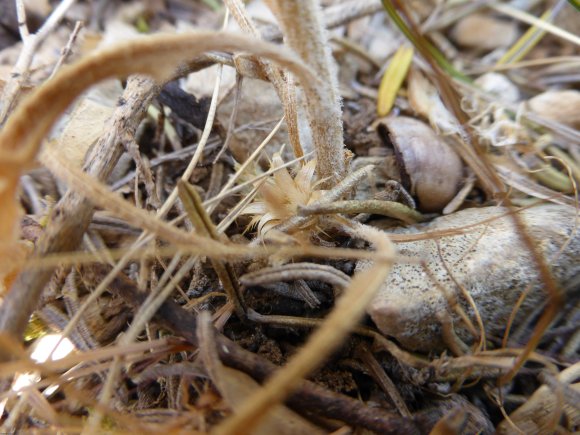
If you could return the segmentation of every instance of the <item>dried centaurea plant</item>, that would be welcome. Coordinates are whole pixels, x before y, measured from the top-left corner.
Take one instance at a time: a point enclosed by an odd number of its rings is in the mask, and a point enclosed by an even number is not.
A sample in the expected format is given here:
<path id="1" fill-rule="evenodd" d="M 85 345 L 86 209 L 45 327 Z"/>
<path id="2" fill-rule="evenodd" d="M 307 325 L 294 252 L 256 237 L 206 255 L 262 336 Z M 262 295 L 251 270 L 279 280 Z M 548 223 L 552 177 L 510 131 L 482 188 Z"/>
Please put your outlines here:
<path id="1" fill-rule="evenodd" d="M 431 388 L 432 383 L 454 382 L 457 390 L 468 379 L 477 381 L 476 377 L 493 378 L 515 372 L 514 359 L 524 361 L 533 345 L 527 350 L 504 348 L 515 343 L 521 343 L 534 320 L 529 309 L 531 305 L 541 305 L 546 299 L 538 285 L 527 285 L 528 281 L 540 282 L 536 275 L 537 268 L 518 238 L 523 229 L 510 225 L 509 209 L 474 208 L 418 226 L 393 229 L 394 222 L 374 220 L 373 224 L 389 226 L 389 233 L 371 229 L 355 222 L 369 217 L 357 216 L 353 221 L 346 217 L 349 213 L 368 212 L 394 217 L 408 223 L 431 218 L 416 211 L 413 199 L 403 205 L 380 200 L 384 195 L 368 201 L 347 201 L 361 180 L 368 176 L 368 184 L 375 182 L 376 171 L 367 167 L 358 172 L 354 169 L 337 183 L 322 187 L 321 182 L 330 181 L 330 174 L 325 180 L 315 168 L 316 163 L 306 154 L 302 168 L 292 172 L 285 169 L 288 165 L 280 159 L 271 171 L 241 186 L 230 188 L 243 171 L 239 170 L 213 199 L 210 195 L 204 204 L 209 214 L 225 196 L 238 192 L 250 184 L 255 188 L 239 202 L 217 226 L 218 231 L 227 228 L 244 208 L 253 215 L 258 224 L 258 235 L 250 245 L 229 245 L 225 240 L 211 235 L 213 224 L 204 221 L 208 216 L 197 197 L 189 207 L 190 218 L 197 221 L 197 230 L 193 235 L 171 225 L 181 225 L 183 215 L 168 224 L 163 220 L 174 202 L 168 201 L 154 217 L 114 195 L 101 183 L 95 182 L 62 159 L 51 147 L 41 154 L 41 161 L 55 173 L 72 185 L 71 191 L 145 231 L 129 250 L 115 252 L 124 256 L 110 273 L 106 267 L 97 277 L 98 286 L 88 299 L 101 292 L 114 280 L 110 291 L 122 297 L 131 308 L 135 318 L 120 343 L 129 345 L 143 330 L 151 340 L 157 325 L 187 339 L 189 343 L 199 347 L 212 382 L 228 407 L 238 414 L 219 427 L 217 431 L 250 430 L 244 421 L 254 424 L 270 409 L 269 419 L 282 418 L 273 407 L 297 384 L 305 385 L 298 379 L 313 370 L 349 331 L 374 340 L 376 349 L 386 350 L 390 355 L 386 360 L 377 354 L 377 360 L 385 367 L 392 356 L 405 371 L 414 367 L 410 382 Z M 183 309 L 169 297 L 177 288 L 189 307 L 204 303 L 204 297 L 190 301 L 178 282 L 186 277 L 196 259 L 187 255 L 209 254 L 220 279 L 232 300 L 236 299 L 236 276 L 225 268 L 234 257 L 267 259 L 267 252 L 283 259 L 286 264 L 256 271 L 240 277 L 241 285 L 269 285 L 286 280 L 304 284 L 306 280 L 322 281 L 347 290 L 337 301 L 334 311 L 325 319 L 260 315 L 242 306 L 238 307 L 238 317 L 252 321 L 276 324 L 292 328 L 319 328 L 308 343 L 284 369 L 264 371 L 256 359 L 240 354 L 211 329 L 207 316 L 199 322 L 197 340 L 195 332 L 196 315 Z M 573 208 L 562 205 L 558 207 L 544 205 L 521 211 L 520 221 L 526 224 L 528 232 L 540 240 L 538 254 L 551 262 L 558 285 L 578 269 L 572 258 L 578 250 Z M 427 205 L 432 196 L 430 189 L 434 183 L 421 166 L 412 173 L 410 161 L 404 161 L 409 183 L 403 187 L 415 195 L 420 211 L 437 212 L 448 210 L 450 197 L 458 208 L 467 197 L 468 204 L 479 203 L 482 185 L 474 183 L 475 173 L 465 174 L 463 165 L 456 165 L 455 175 L 447 180 L 451 186 L 435 206 Z M 308 244 L 262 244 L 269 235 L 289 235 L 318 242 L 311 234 L 324 230 L 324 242 L 336 234 L 349 236 L 353 245 L 361 246 L 361 239 L 371 243 L 381 241 L 398 243 L 398 253 L 392 249 L 374 253 L 369 249 L 324 248 Z M 154 237 L 171 244 L 170 248 L 162 247 L 157 253 L 175 254 L 168 264 L 160 260 L 163 272 L 159 278 L 154 270 L 149 270 L 145 261 L 131 268 L 131 273 L 139 272 L 139 284 L 132 282 L 121 273 L 130 258 L 140 257 L 135 251 Z M 111 411 L 116 386 L 123 364 L 130 360 L 116 354 L 112 366 L 107 362 L 109 373 L 98 404 L 88 400 L 85 405 L 95 409 L 93 416 L 108 414 L 122 425 L 129 426 L 132 422 L 140 430 L 144 427 Z M 548 371 L 539 381 L 547 384 L 556 394 L 555 406 L 550 407 L 547 426 L 542 422 L 541 427 L 555 428 L 560 414 L 554 411 L 566 393 L 572 397 L 568 387 L 554 376 L 558 370 L 552 360 L 533 352 L 529 359 L 545 366 Z M 399 154 L 412 153 L 413 147 L 399 137 L 396 122 L 401 121 L 401 117 L 393 117 L 384 123 Z M 361 258 L 353 280 L 331 269 L 332 259 Z M 260 69 L 261 59 L 249 57 L 233 57 L 239 74 L 244 74 L 249 65 L 257 77 L 268 78 Z M 244 378 L 232 370 L 222 371 L 222 362 L 252 375 L 256 380 L 263 381 L 268 373 L 273 382 L 260 390 L 254 382 L 239 381 Z M 505 333 L 502 349 L 489 351 L 485 347 L 499 338 L 504 323 L 513 324 L 516 333 Z M 353 326 L 356 319 L 366 309 L 384 335 L 369 327 Z M 232 310 L 231 300 L 216 312 L 218 330 L 223 327 Z M 418 357 L 402 350 L 387 336 L 395 336 L 404 347 L 430 353 L 430 357 Z M 389 276 L 375 276 L 363 270 L 372 262 L 377 273 L 388 274 L 388 265 L 396 258 L 398 263 Z M 543 197 L 569 205 L 574 203 L 572 199 L 564 196 L 554 199 L 554 191 L 544 190 Z M 559 168 L 561 164 L 572 175 L 575 166 L 559 156 L 559 161 L 552 166 Z M 457 356 L 434 358 L 433 353 L 445 348 Z M 301 263 L 305 257 L 324 258 L 323 264 Z M 206 140 L 213 122 L 210 114 L 202 136 Z M 557 153 L 544 147 L 539 154 L 546 155 L 546 162 Z M 246 207 L 254 195 L 260 195 L 260 188 L 264 188 L 259 202 Z M 402 388 L 404 382 L 393 376 L 397 384 L 391 397 L 399 397 L 396 387 Z M 139 292 L 146 287 L 147 272 L 151 272 L 151 284 L 148 292 Z M 167 393 L 178 404 L 178 394 L 168 386 Z M 233 400 L 231 394 L 249 386 L 246 392 Z M 510 275 L 517 283 L 492 277 Z M 563 216 L 564 225 L 546 217 Z M 428 156 L 433 140 L 428 139 L 424 148 Z M 92 430 L 96 430 L 101 417 L 92 419 Z M 399 412 L 408 415 L 403 397 Z M 532 418 L 525 411 L 521 428 Z M 436 165 L 434 171 L 443 174 L 445 166 Z M 241 2 L 231 1 L 229 7 L 243 7 Z M 450 123 L 457 122 L 452 113 L 446 112 Z M 427 110 L 422 115 L 436 121 L 432 113 Z M 454 418 L 441 419 L 437 429 Z M 231 321 L 227 327 L 233 331 L 239 325 Z M 404 420 L 413 425 L 418 414 Z M 201 140 L 196 154 L 198 158 L 205 141 Z M 297 27 L 312 21 L 310 19 L 292 24 Z M 10 415 L 10 424 L 19 417 L 16 412 Z M 189 165 L 181 179 L 190 178 Z M 214 195 L 220 189 L 217 182 L 211 189 Z M 555 247 L 561 247 L 560 255 L 552 256 Z M 180 387 L 183 392 L 188 381 L 181 379 Z M 359 424 L 353 420 L 339 418 L 347 424 Z M 271 238 L 276 241 L 293 240 L 289 237 Z M 182 198 L 188 188 L 181 181 Z M 542 307 L 537 307 L 532 313 L 539 316 Z M 292 80 L 287 80 L 284 84 L 293 89 Z M 535 225 L 542 220 L 551 221 L 545 225 Z M 214 217 L 223 216 L 221 207 Z M 372 292 L 378 292 L 380 297 L 371 298 Z M 143 260 L 152 250 L 142 252 Z M 247 19 L 243 10 L 239 21 Z M 429 92 L 436 94 L 437 90 L 431 86 Z M 73 328 L 74 318 L 66 328 Z M 293 19 L 285 16 L 280 22 Z M 479 221 L 483 215 L 492 217 Z M 561 295 L 568 295 L 568 290 L 563 290 Z M 199 162 L 194 158 L 192 168 Z M 517 197 L 524 202 L 530 198 Z M 507 392 L 506 401 L 512 400 Z M 463 177 L 468 178 L 461 187 Z"/>
<path id="2" fill-rule="evenodd" d="M 264 236 L 278 225 L 297 215 L 299 207 L 304 207 L 321 198 L 323 192 L 319 187 L 321 183 L 315 178 L 315 170 L 316 160 L 312 160 L 300 167 L 293 177 L 287 169 L 281 167 L 284 163 L 281 156 L 278 152 L 272 157 L 271 169 L 277 171 L 258 187 L 259 199 L 251 203 L 241 213 L 253 215 L 249 228 L 256 226 L 259 235 Z M 305 232 L 312 230 L 316 224 L 313 220 L 301 225 L 298 229 Z"/>

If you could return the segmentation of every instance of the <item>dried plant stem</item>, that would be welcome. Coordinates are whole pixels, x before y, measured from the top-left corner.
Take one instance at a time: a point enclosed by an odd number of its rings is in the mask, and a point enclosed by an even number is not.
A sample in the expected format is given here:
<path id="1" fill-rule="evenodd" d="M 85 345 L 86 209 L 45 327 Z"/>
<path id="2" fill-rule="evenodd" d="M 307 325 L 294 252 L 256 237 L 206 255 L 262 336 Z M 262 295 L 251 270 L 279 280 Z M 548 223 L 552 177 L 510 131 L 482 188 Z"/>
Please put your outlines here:
<path id="1" fill-rule="evenodd" d="M 258 271 L 246 274 L 240 277 L 240 281 L 243 285 L 250 286 L 270 284 L 281 281 L 300 280 L 319 280 L 330 284 L 337 287 L 341 291 L 350 284 L 350 277 L 342 272 L 330 266 L 312 263 L 291 263 L 281 266 L 264 268 Z"/>
<path id="2" fill-rule="evenodd" d="M 316 89 L 305 87 L 308 119 L 313 135 L 313 141 L 317 155 L 317 170 L 319 179 L 324 179 L 323 187 L 330 187 L 341 181 L 345 174 L 343 127 L 336 68 L 333 59 L 322 17 L 319 0 L 298 0 L 294 1 L 274 0 L 269 0 L 268 3 L 280 22 L 287 44 L 300 55 L 303 60 L 313 69 L 321 80 L 320 86 Z M 301 79 L 301 85 L 306 85 Z"/>
<path id="3" fill-rule="evenodd" d="M 178 180 L 178 186 L 179 196 L 188 215 L 197 232 L 216 241 L 220 239 L 218 232 L 204 208 L 201 199 L 193 186 L 182 180 Z M 237 280 L 233 268 L 228 264 L 214 257 L 211 262 L 230 300 L 234 305 L 237 314 L 240 319 L 245 319 L 245 308 L 243 300 L 237 284 Z"/>
<path id="4" fill-rule="evenodd" d="M 324 10 L 323 19 L 325 27 L 329 29 L 337 27 L 354 20 L 380 11 L 382 7 L 380 0 L 347 0 L 338 4 L 329 6 Z M 282 34 L 280 30 L 277 26 L 273 25 L 266 28 L 262 33 L 265 40 L 278 40 L 282 38 Z"/>
<path id="5" fill-rule="evenodd" d="M 399 391 L 394 383 L 374 356 L 365 344 L 360 347 L 360 356 L 363 362 L 365 363 L 373 377 L 392 401 L 401 415 L 405 417 L 412 417 L 412 415 L 408 408 Z"/>
<path id="6" fill-rule="evenodd" d="M 352 332 L 364 337 L 370 338 L 374 340 L 376 349 L 386 351 L 402 363 L 411 367 L 419 369 L 429 367 L 430 363 L 425 359 L 416 356 L 402 349 L 396 344 L 374 330 L 364 326 L 359 325 L 354 328 Z M 249 319 L 255 322 L 293 328 L 316 328 L 321 326 L 325 319 L 323 319 L 277 315 L 263 315 L 249 308 L 247 314 Z M 436 367 L 437 361 L 430 364 Z"/>
<path id="7" fill-rule="evenodd" d="M 238 412 L 218 426 L 215 430 L 215 434 L 224 434 L 250 432 L 259 422 L 272 406 L 282 401 L 296 389 L 297 382 L 321 364 L 324 360 L 356 326 L 366 307 L 386 278 L 390 270 L 389 266 L 380 262 L 376 262 L 370 269 L 355 276 L 350 285 L 344 292 L 331 313 L 325 320 L 321 327 L 312 334 L 308 341 L 283 369 L 276 372 L 268 381 L 263 388 L 249 398 L 240 408 Z M 375 244 L 378 252 L 393 254 L 393 248 L 386 234 L 378 230 L 361 225 L 355 225 L 355 232 Z"/>
<path id="8" fill-rule="evenodd" d="M 16 7 L 16 11 L 18 22 L 18 27 L 19 31 L 22 41 L 25 41 L 29 36 L 29 30 L 27 25 L 26 12 L 25 6 L 22 0 L 15 0 Z"/>
<path id="9" fill-rule="evenodd" d="M 141 241 L 131 248 L 109 249 L 92 252 L 78 251 L 48 254 L 43 258 L 35 257 L 31 258 L 27 264 L 30 270 L 38 268 L 53 268 L 59 266 L 72 266 L 100 262 L 100 255 L 106 255 L 115 261 L 123 262 L 123 266 L 119 270 L 123 268 L 128 261 L 135 260 L 166 257 L 173 257 L 179 252 L 190 255 L 206 255 L 207 251 L 191 245 L 171 246 L 159 246 L 143 247 L 152 240 L 153 235 L 147 235 Z M 378 254 L 365 250 L 346 248 L 329 248 L 312 245 L 298 246 L 294 245 L 286 246 L 271 245 L 273 246 L 247 247 L 241 250 L 235 249 L 228 252 L 231 258 L 263 258 L 276 254 L 290 258 L 307 256 L 324 259 L 350 259 L 355 260 L 376 259 Z M 397 260 L 413 264 L 419 264 L 417 258 L 396 255 Z M 383 261 L 391 261 L 396 257 L 381 255 L 379 259 Z M 220 224 L 217 229 L 221 231 L 227 226 Z"/>
<path id="10" fill-rule="evenodd" d="M 81 29 L 83 28 L 84 24 L 82 21 L 77 21 L 73 30 L 65 47 L 61 50 L 61 55 L 58 60 L 54 67 L 52 72 L 49 78 L 49 80 L 54 76 L 72 52 L 72 49 L 75 42 Z"/>
<path id="11" fill-rule="evenodd" d="M 338 201 L 327 204 L 318 204 L 313 206 L 299 207 L 299 214 L 306 216 L 325 214 L 332 214 L 341 213 L 348 214 L 365 213 L 376 214 L 394 218 L 410 224 L 420 222 L 424 219 L 421 213 L 403 204 L 394 201 L 372 200 L 351 200 L 347 201 Z"/>
<path id="12" fill-rule="evenodd" d="M 533 16 L 510 5 L 494 4 L 489 6 L 496 11 L 526 23 L 532 25 L 561 38 L 577 46 L 580 46 L 580 37 L 577 36 L 551 23 Z"/>
<path id="13" fill-rule="evenodd" d="M 236 71 L 236 76 L 234 90 L 234 95 L 233 108 L 230 116 L 226 133 L 225 139 L 222 146 L 220 150 L 214 159 L 212 164 L 216 165 L 222 157 L 225 151 L 229 148 L 229 144 L 233 136 L 234 130 L 239 108 L 239 101 L 241 96 L 243 80 L 244 76 Z M 212 191 L 212 189 L 208 189 L 206 199 L 212 196 L 216 193 Z M 213 176 L 213 170 L 212 173 Z"/>

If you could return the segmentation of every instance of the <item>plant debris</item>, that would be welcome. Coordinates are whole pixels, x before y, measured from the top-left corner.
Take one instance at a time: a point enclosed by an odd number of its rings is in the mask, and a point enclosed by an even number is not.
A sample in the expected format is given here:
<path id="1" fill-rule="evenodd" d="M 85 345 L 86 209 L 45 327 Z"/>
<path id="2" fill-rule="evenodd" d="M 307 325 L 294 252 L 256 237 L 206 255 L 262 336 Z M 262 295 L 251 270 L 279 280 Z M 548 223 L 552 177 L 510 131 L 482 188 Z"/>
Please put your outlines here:
<path id="1" fill-rule="evenodd" d="M 570 0 L 479 2 L 372 0 L 309 0 L 81 1 L 0 0 L 0 281 L 0 429 L 4 432 L 114 433 L 139 432 L 253 433 L 510 434 L 571 433 L 580 430 L 580 238 L 579 234 L 580 128 L 578 11 Z"/>

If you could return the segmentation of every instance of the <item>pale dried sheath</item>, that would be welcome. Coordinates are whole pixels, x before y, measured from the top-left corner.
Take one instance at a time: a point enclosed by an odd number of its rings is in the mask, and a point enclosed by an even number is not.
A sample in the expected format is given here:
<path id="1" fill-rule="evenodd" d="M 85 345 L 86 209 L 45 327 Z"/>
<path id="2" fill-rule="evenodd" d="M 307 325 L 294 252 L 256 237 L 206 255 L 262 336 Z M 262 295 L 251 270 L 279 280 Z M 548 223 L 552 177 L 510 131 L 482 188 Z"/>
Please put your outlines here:
<path id="1" fill-rule="evenodd" d="M 274 87 L 282 102 L 288 130 L 289 139 L 293 150 L 296 157 L 302 157 L 304 154 L 300 141 L 298 129 L 298 122 L 296 106 L 296 100 L 293 82 L 289 76 L 285 76 L 282 70 L 268 62 L 260 59 L 256 59 L 261 72 L 267 77 Z M 239 0 L 225 0 L 224 2 L 230 12 L 238 24 L 246 34 L 259 38 L 259 33 L 247 12 L 243 3 Z"/>
<path id="2" fill-rule="evenodd" d="M 336 69 L 331 53 L 326 31 L 323 23 L 319 0 L 298 0 L 294 1 L 268 0 L 268 4 L 275 14 L 283 30 L 286 42 L 316 73 L 320 80 L 320 86 L 316 88 L 316 92 L 312 92 L 312 88 L 303 85 L 307 101 L 307 112 L 313 135 L 313 141 L 317 155 L 317 171 L 319 179 L 326 179 L 323 186 L 327 188 L 339 182 L 345 176 L 345 166 L 343 154 L 344 147 L 341 108 L 339 99 Z"/>

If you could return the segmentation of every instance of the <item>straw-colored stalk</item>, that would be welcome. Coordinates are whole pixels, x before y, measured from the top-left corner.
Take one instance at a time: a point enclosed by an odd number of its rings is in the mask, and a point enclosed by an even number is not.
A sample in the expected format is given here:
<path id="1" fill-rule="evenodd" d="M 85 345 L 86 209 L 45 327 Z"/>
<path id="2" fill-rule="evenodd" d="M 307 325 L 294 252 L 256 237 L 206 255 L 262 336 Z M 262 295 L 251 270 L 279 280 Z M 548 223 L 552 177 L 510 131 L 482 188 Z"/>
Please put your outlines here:
<path id="1" fill-rule="evenodd" d="M 341 108 L 338 90 L 337 71 L 332 55 L 322 17 L 320 5 L 318 0 L 298 0 L 294 1 L 268 0 L 268 4 L 276 16 L 283 30 L 286 43 L 315 71 L 320 81 L 319 86 L 315 89 L 300 81 L 304 89 L 307 102 L 307 113 L 313 136 L 313 141 L 317 155 L 317 172 L 319 179 L 325 180 L 322 187 L 331 187 L 345 176 L 344 145 Z"/>

